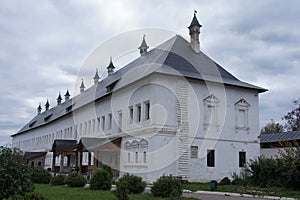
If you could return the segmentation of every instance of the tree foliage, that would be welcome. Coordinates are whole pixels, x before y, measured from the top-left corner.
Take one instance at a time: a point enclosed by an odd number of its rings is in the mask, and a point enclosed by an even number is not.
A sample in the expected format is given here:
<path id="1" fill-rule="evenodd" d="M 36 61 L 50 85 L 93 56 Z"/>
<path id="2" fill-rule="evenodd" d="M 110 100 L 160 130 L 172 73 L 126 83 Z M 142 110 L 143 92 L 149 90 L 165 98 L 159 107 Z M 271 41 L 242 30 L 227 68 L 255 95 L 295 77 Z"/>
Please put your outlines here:
<path id="1" fill-rule="evenodd" d="M 261 134 L 265 134 L 280 133 L 284 131 L 284 129 L 283 125 L 280 124 L 275 122 L 272 118 L 271 121 L 265 125 L 265 127 L 261 129 Z"/>
<path id="2" fill-rule="evenodd" d="M 30 169 L 26 165 L 21 162 L 22 155 L 19 150 L 1 146 L 0 149 L 0 200 L 9 198 L 16 195 L 23 195 L 27 192 L 33 191 L 33 186 L 32 182 L 30 178 L 31 173 Z"/>
<path id="3" fill-rule="evenodd" d="M 286 121 L 285 126 L 285 128 L 289 131 L 299 131 L 300 129 L 300 99 L 297 99 L 292 101 L 295 106 L 296 104 L 296 108 L 286 114 L 282 119 Z"/>

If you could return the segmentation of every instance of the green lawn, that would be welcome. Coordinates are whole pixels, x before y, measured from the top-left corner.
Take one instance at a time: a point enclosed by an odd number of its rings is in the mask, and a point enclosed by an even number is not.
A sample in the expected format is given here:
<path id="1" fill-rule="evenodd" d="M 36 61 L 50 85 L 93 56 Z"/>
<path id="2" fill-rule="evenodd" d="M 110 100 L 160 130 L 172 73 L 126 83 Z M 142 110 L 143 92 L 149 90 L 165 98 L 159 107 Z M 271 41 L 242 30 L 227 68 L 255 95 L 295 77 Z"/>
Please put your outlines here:
<path id="1" fill-rule="evenodd" d="M 117 199 L 111 191 L 107 191 L 93 190 L 81 188 L 73 188 L 65 186 L 53 186 L 45 184 L 35 184 L 35 191 L 41 194 L 49 200 L 80 200 L 84 199 L 93 200 L 100 200 L 98 199 L 105 200 L 117 200 Z M 130 195 L 130 200 L 168 200 L 168 198 L 155 198 L 150 194 L 139 194 L 137 195 Z M 193 198 L 184 198 L 187 200 L 191 200 L 195 198 Z"/>
<path id="2" fill-rule="evenodd" d="M 286 190 L 288 189 L 275 187 L 269 188 L 265 188 L 255 187 L 245 186 L 225 185 L 222 186 L 218 185 L 217 190 L 217 191 L 224 192 L 228 192 L 244 194 L 251 194 L 269 196 L 290 197 L 295 198 L 299 198 L 300 200 L 300 191 Z M 210 191 L 210 183 L 185 183 L 187 184 L 183 184 L 183 189 L 185 189 L 193 191 L 202 190 L 206 191 Z"/>

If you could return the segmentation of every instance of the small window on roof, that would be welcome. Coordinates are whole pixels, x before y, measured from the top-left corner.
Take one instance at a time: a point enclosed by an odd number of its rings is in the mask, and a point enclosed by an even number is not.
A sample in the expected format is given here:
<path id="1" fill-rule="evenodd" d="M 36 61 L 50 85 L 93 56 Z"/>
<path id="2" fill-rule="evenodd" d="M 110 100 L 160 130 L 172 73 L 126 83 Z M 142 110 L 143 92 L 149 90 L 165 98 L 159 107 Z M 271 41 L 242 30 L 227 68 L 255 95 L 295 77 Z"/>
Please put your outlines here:
<path id="1" fill-rule="evenodd" d="M 66 108 L 66 112 L 68 112 L 72 110 L 72 105 L 71 105 Z"/>
<path id="2" fill-rule="evenodd" d="M 49 120 L 51 118 L 52 114 L 51 114 L 46 117 L 44 119 L 45 122 Z"/>
<path id="3" fill-rule="evenodd" d="M 30 123 L 29 126 L 30 128 L 33 127 L 36 122 L 35 120 L 34 122 Z"/>

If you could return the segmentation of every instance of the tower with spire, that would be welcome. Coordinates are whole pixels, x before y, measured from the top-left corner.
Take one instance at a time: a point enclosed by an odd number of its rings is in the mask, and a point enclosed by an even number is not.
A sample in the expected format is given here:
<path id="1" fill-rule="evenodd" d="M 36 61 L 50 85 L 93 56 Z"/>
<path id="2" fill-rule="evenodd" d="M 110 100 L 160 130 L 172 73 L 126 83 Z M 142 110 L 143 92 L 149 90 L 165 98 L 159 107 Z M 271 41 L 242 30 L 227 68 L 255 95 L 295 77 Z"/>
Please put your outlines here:
<path id="1" fill-rule="evenodd" d="M 60 91 L 57 99 L 57 105 L 60 105 L 62 103 L 62 99 Z"/>
<path id="2" fill-rule="evenodd" d="M 65 96 L 64 94 L 65 98 L 65 102 L 66 101 L 70 99 L 70 95 L 68 90 L 67 89 Z"/>
<path id="3" fill-rule="evenodd" d="M 140 51 L 140 55 L 142 56 L 146 54 L 147 52 L 147 48 L 148 50 L 149 46 L 147 46 L 145 39 L 145 35 L 144 33 L 142 43 L 141 44 L 139 48 L 138 48 Z"/>
<path id="4" fill-rule="evenodd" d="M 45 110 L 48 111 L 50 107 L 50 104 L 47 98 L 47 101 L 45 105 Z"/>
<path id="5" fill-rule="evenodd" d="M 93 79 L 94 79 L 94 84 L 97 84 L 99 82 L 100 78 L 98 74 L 98 69 L 96 69 L 96 71 L 95 75 Z"/>
<path id="6" fill-rule="evenodd" d="M 42 108 L 40 103 L 37 109 L 37 113 L 40 114 L 41 114 Z"/>
<path id="7" fill-rule="evenodd" d="M 108 72 L 108 76 L 112 75 L 114 72 L 115 66 L 114 66 L 112 61 L 112 57 L 110 57 L 110 62 L 108 67 L 107 68 Z"/>
<path id="8" fill-rule="evenodd" d="M 190 44 L 192 48 L 195 52 L 195 53 L 199 53 L 200 51 L 200 43 L 199 39 L 200 29 L 202 26 L 198 21 L 196 15 L 197 11 L 195 10 L 194 12 L 194 16 L 190 25 L 188 28 L 189 28 L 190 42 Z"/>
<path id="9" fill-rule="evenodd" d="M 80 92 L 83 92 L 85 88 L 83 79 L 80 80 L 82 80 L 80 88 Z"/>

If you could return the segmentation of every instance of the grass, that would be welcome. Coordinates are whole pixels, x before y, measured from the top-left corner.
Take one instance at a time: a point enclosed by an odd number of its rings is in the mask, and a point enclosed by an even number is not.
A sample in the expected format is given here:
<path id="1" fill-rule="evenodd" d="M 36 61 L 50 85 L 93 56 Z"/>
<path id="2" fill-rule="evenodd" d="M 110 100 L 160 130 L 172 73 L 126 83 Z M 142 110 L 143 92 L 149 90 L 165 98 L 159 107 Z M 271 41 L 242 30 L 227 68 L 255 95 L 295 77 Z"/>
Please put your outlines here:
<path id="1" fill-rule="evenodd" d="M 217 190 L 217 191 L 222 192 L 228 192 L 244 194 L 249 194 L 261 196 L 273 196 L 286 197 L 299 198 L 300 200 L 300 191 L 290 190 L 285 189 L 287 188 L 274 187 L 268 188 L 264 188 L 248 186 L 225 185 L 224 185 L 218 185 Z M 204 191 L 210 191 L 210 183 L 185 183 L 187 184 L 183 184 L 183 189 L 185 189 L 193 191 L 203 190 Z"/>
<path id="2" fill-rule="evenodd" d="M 113 193 L 113 192 L 109 191 L 93 190 L 82 188 L 73 188 L 65 186 L 53 186 L 46 184 L 35 184 L 35 192 L 37 192 L 41 194 L 49 200 L 80 200 L 84 199 L 93 200 L 100 200 L 98 199 L 105 200 L 117 200 L 117 199 Z M 130 200 L 168 200 L 168 198 L 156 198 L 154 197 L 150 194 L 134 194 L 130 195 Z M 194 198 L 183 198 L 186 200 L 192 200 L 196 198 Z"/>

